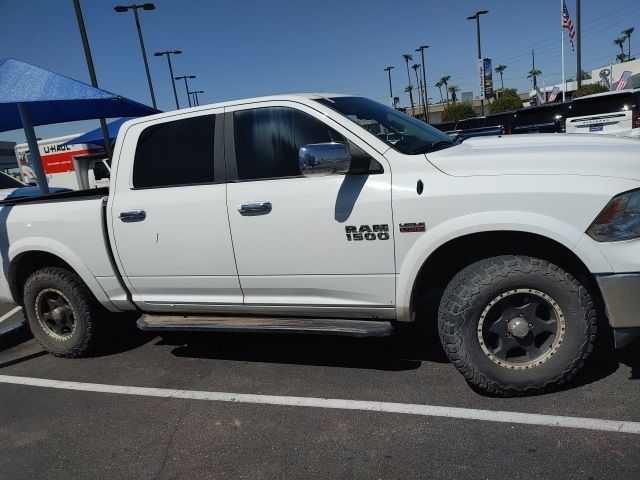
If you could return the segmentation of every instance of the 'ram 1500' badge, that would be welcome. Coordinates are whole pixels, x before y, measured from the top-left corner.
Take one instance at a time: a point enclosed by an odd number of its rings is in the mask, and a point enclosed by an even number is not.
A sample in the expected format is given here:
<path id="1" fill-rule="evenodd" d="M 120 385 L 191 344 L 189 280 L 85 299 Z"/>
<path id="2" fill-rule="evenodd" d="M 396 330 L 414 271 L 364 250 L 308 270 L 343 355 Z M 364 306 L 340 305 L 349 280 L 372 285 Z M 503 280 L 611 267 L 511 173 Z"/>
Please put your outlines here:
<path id="1" fill-rule="evenodd" d="M 421 232 L 425 232 L 426 228 L 425 229 L 425 225 L 424 221 L 419 223 L 401 223 L 399 226 L 401 234 L 402 233 Z"/>
<path id="2" fill-rule="evenodd" d="M 355 226 L 345 226 L 346 237 L 348 241 L 375 240 L 388 240 L 390 237 L 389 232 L 389 228 L 387 224 L 378 224 L 376 225 L 360 225 L 359 227 Z"/>

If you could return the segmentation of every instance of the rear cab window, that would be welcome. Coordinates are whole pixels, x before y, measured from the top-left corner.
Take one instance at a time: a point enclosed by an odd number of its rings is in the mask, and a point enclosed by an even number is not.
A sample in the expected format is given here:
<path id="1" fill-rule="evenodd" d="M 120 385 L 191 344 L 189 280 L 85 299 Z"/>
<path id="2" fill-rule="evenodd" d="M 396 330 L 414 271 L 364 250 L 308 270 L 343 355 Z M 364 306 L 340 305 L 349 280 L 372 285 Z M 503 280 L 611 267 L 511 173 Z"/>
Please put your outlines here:
<path id="1" fill-rule="evenodd" d="M 206 115 L 165 122 L 147 127 L 140 134 L 136 148 L 133 166 L 133 188 L 156 188 L 213 183 L 217 180 L 214 175 L 214 151 L 215 115 Z"/>

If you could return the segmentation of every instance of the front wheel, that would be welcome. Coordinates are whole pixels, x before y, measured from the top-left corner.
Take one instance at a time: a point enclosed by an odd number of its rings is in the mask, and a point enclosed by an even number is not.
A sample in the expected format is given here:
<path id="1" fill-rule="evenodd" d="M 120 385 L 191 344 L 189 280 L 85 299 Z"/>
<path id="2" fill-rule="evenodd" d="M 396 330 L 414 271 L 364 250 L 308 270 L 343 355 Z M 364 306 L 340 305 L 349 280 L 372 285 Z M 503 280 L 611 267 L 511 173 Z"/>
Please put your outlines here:
<path id="1" fill-rule="evenodd" d="M 571 275 L 560 268 L 544 260 L 523 256 L 499 256 L 480 261 L 468 266 L 456 275 L 445 290 L 439 309 L 439 335 L 447 356 L 471 384 L 487 393 L 506 396 L 539 393 L 558 388 L 567 382 L 583 365 L 593 348 L 596 331 L 596 316 L 593 302 L 587 290 Z"/>

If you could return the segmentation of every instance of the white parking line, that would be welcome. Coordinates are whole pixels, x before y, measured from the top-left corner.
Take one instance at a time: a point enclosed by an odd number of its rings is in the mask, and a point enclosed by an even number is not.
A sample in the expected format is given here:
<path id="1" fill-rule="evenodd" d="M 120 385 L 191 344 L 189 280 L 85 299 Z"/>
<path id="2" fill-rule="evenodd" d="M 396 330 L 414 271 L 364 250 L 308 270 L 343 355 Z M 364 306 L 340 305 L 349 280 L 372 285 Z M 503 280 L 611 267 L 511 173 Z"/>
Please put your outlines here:
<path id="1" fill-rule="evenodd" d="M 281 396 L 169 389 L 125 386 L 67 381 L 4 375 L 0 375 L 0 383 L 69 390 L 127 395 L 196 400 L 303 407 L 396 413 L 435 417 L 442 417 L 497 422 L 604 431 L 636 434 L 640 434 L 640 422 L 611 420 L 523 413 L 519 412 L 497 411 L 427 405 L 355 400 Z"/>
<path id="2" fill-rule="evenodd" d="M 21 310 L 21 307 L 19 305 L 8 312 L 1 316 L 0 317 L 0 323 L 7 319 L 20 310 Z"/>

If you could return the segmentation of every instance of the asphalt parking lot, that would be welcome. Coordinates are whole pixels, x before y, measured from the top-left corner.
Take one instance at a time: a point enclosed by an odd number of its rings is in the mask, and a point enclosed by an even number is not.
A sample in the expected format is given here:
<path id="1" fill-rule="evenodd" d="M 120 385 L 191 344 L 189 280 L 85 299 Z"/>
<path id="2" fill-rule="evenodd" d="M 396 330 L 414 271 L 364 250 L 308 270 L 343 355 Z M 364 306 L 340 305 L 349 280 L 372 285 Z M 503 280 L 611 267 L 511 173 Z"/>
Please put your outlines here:
<path id="1" fill-rule="evenodd" d="M 640 478 L 640 434 L 614 431 L 620 424 L 605 421 L 626 421 L 625 428 L 640 432 L 640 360 L 639 343 L 621 352 L 601 352 L 585 372 L 562 392 L 534 397 L 507 399 L 485 397 L 473 391 L 446 361 L 436 343 L 411 334 L 392 339 L 360 339 L 283 335 L 202 334 L 154 336 L 120 324 L 116 338 L 96 357 L 72 360 L 56 358 L 44 353 L 23 329 L 7 333 L 0 338 L 0 479 L 69 478 L 149 479 L 238 478 L 399 478 Z M 0 329 L 21 320 L 20 310 L 0 322 Z M 531 424 L 522 423 L 520 414 L 537 414 Z M 13 308 L 0 304 L 0 319 Z M 327 403 L 326 398 L 360 402 Z M 588 423 L 592 419 L 604 420 L 604 424 Z M 435 407 L 457 407 L 465 410 L 439 409 Z"/>

